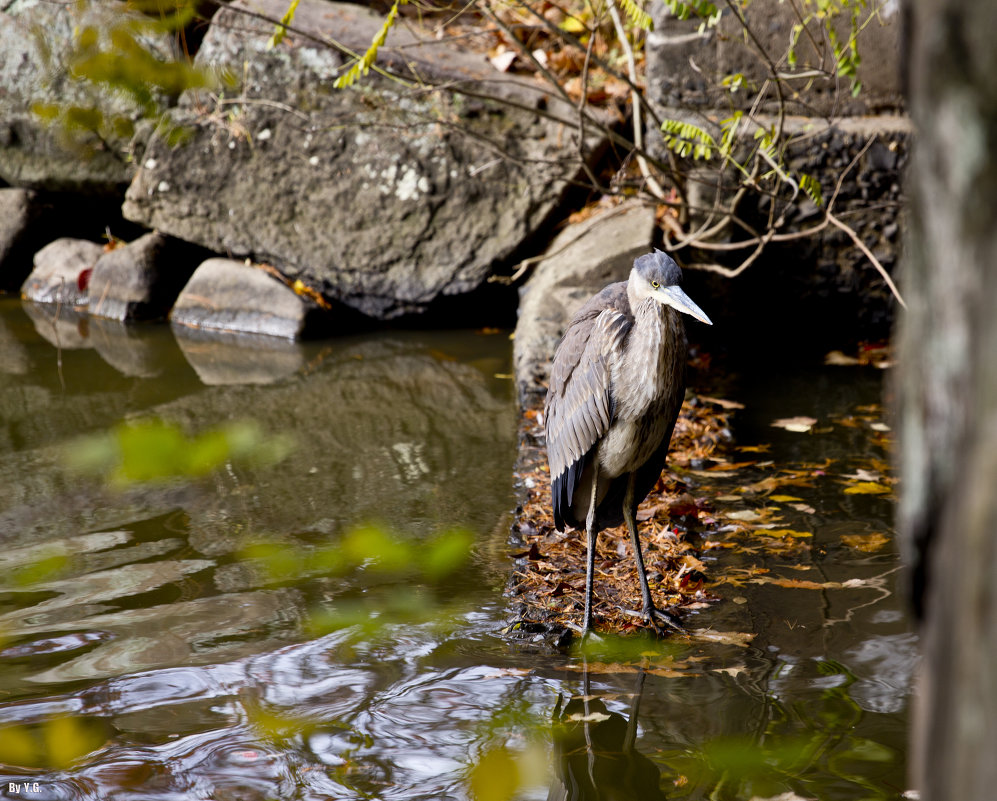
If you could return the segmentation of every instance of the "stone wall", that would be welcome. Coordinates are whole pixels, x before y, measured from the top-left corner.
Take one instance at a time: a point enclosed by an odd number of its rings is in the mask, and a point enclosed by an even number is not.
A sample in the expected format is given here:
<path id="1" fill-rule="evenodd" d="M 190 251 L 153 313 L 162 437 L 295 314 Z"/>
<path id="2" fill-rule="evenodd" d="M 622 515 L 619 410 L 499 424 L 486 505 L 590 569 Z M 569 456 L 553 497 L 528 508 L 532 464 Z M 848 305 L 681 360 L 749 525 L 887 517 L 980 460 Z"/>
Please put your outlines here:
<path id="1" fill-rule="evenodd" d="M 228 3 L 210 20 L 195 65 L 220 77 L 214 86 L 156 99 L 158 111 L 170 109 L 158 135 L 142 123 L 140 109 L 117 94 L 72 83 L 70 57 L 82 25 L 99 23 L 100 3 L 92 7 L 9 0 L 0 7 L 0 44 L 9 55 L 0 70 L 0 182 L 34 192 L 5 198 L 26 230 L 1 229 L 0 287 L 20 288 L 27 272 L 24 253 L 62 236 L 80 236 L 68 223 L 95 205 L 88 199 L 71 212 L 40 215 L 41 203 L 53 208 L 52 191 L 116 198 L 131 226 L 116 218 L 110 234 L 132 239 L 149 230 L 192 245 L 189 258 L 219 256 L 254 264 L 275 279 L 269 282 L 242 270 L 249 284 L 301 296 L 296 318 L 267 330 L 327 331 L 336 324 L 301 325 L 324 314 L 343 327 L 364 319 L 389 320 L 473 298 L 477 308 L 510 300 L 487 278 L 543 251 L 557 223 L 573 212 L 570 188 L 604 150 L 591 125 L 581 143 L 574 109 L 534 75 L 497 72 L 481 45 L 463 50 L 409 19 L 393 27 L 378 57 L 396 77 L 369 76 L 348 90 L 332 84 L 352 63 L 342 51 L 362 52 L 380 27 L 384 15 L 362 6 L 323 0 L 302 0 L 285 41 L 270 48 L 273 23 L 287 9 L 284 0 Z M 836 215 L 887 270 L 896 265 L 902 202 L 901 176 L 911 134 L 900 99 L 897 16 L 892 2 L 883 2 L 861 35 L 863 92 L 852 98 L 848 81 L 831 75 L 814 26 L 800 35 L 799 60 L 791 70 L 783 58 L 793 24 L 792 4 L 755 0 L 744 11 L 753 37 L 740 36 L 740 22 L 728 9 L 713 28 L 669 17 L 663 3 L 654 3 L 656 28 L 647 40 L 648 148 L 665 159 L 657 121 L 675 118 L 713 126 L 733 108 L 748 109 L 763 123 L 777 110 L 759 47 L 777 55 L 777 70 L 793 72 L 781 122 L 793 133 L 785 164 L 816 176 Z M 803 193 L 776 210 L 786 222 L 755 266 L 733 281 L 694 271 L 700 261 L 735 266 L 747 252 L 679 251 L 693 285 L 722 319 L 751 321 L 769 300 L 810 320 L 816 309 L 841 324 L 884 334 L 895 307 L 882 278 L 847 232 L 826 222 Z M 693 205 L 721 207 L 735 196 L 729 170 L 678 160 L 679 171 L 694 176 L 683 189 Z M 118 125 L 115 138 L 68 132 L 38 113 L 62 98 L 76 110 L 92 106 Z M 763 230 L 769 210 L 765 183 L 736 209 L 741 218 Z M 153 285 L 176 287 L 193 274 L 198 263 L 171 258 Z M 85 271 L 61 279 L 85 294 Z M 164 299 L 143 298 L 134 309 L 163 309 Z M 723 88 L 723 77 L 740 75 L 737 93 Z M 169 53 L 169 41 L 149 41 L 153 52 Z M 815 227 L 815 236 L 793 238 Z"/>

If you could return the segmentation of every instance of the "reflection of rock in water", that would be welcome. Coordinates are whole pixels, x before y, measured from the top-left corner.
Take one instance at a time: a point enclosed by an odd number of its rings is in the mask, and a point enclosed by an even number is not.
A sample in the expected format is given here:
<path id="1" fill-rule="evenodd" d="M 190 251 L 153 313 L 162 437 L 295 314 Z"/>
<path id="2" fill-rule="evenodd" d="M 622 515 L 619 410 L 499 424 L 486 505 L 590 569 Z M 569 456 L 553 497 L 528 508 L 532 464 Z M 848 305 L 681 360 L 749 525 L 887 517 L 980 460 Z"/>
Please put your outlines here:
<path id="1" fill-rule="evenodd" d="M 515 452 L 515 411 L 509 382 L 494 379 L 494 372 L 507 372 L 508 342 L 477 339 L 468 346 L 458 338 L 472 335 L 408 333 L 330 341 L 312 348 L 309 368 L 285 381 L 269 386 L 216 386 L 151 410 L 167 418 L 190 422 L 199 429 L 239 419 L 255 419 L 266 433 L 291 435 L 296 446 L 290 456 L 276 469 L 242 470 L 228 476 L 229 491 L 204 500 L 210 507 L 190 512 L 198 519 L 191 528 L 204 533 L 207 553 L 226 549 L 233 522 L 248 516 L 261 532 L 335 532 L 345 524 L 378 519 L 403 530 L 421 532 L 460 523 L 489 531 L 511 504 L 511 467 Z M 462 349 L 480 362 L 485 347 L 495 348 L 480 365 L 460 356 Z"/>
<path id="2" fill-rule="evenodd" d="M 31 368 L 31 362 L 26 348 L 21 340 L 16 329 L 11 325 L 11 321 L 5 315 L 0 317 L 0 374 L 24 376 Z"/>
<path id="3" fill-rule="evenodd" d="M 642 671 L 638 675 L 629 717 L 608 710 L 603 701 L 590 695 L 586 673 L 584 696 L 572 698 L 561 710 L 559 701 L 554 713 L 554 743 L 555 779 L 548 793 L 548 801 L 652 801 L 666 798 L 660 787 L 660 769 L 635 747 L 641 696 L 645 676 Z"/>
<path id="4" fill-rule="evenodd" d="M 203 383 L 207 385 L 256 384 L 270 384 L 290 377 L 305 366 L 304 348 L 293 340 L 270 336 L 198 329 L 174 324 L 173 331 L 180 349 Z"/>
<path id="5" fill-rule="evenodd" d="M 91 348 L 88 329 L 89 319 L 87 315 L 64 305 L 52 303 L 41 304 L 25 301 L 23 305 L 24 312 L 31 318 L 39 335 L 57 348 L 68 350 Z"/>
<path id="6" fill-rule="evenodd" d="M 192 516 L 192 536 L 205 554 L 228 553 L 245 534 L 331 533 L 358 521 L 378 520 L 416 534 L 463 522 L 478 531 L 492 530 L 512 505 L 511 468 L 515 453 L 515 410 L 510 383 L 493 375 L 508 372 L 509 344 L 504 336 L 479 337 L 467 332 L 375 334 L 297 346 L 292 357 L 297 372 L 269 385 L 205 385 L 192 370 L 165 327 L 108 330 L 92 326 L 87 342 L 114 359 L 116 370 L 93 348 L 58 351 L 41 342 L 19 304 L 2 318 L 25 347 L 31 369 L 23 375 L 8 375 L 0 391 L 0 407 L 5 423 L 0 432 L 6 455 L 0 469 L 7 491 L 0 503 L 0 527 L 26 539 L 65 534 L 66 525 L 85 532 L 181 507 Z M 91 482 L 68 481 L 59 463 L 62 444 L 82 434 L 107 430 L 123 418 L 162 416 L 196 432 L 241 419 L 255 420 L 266 434 L 291 436 L 296 447 L 279 466 L 227 471 L 182 493 L 155 486 L 136 488 L 112 501 Z M 250 375 L 260 351 L 252 348 L 233 350 L 227 367 L 232 377 Z M 43 317 L 34 324 L 51 329 L 53 320 Z"/>
<path id="7" fill-rule="evenodd" d="M 105 361 L 125 376 L 148 378 L 156 377 L 164 373 L 174 358 L 173 353 L 175 347 L 166 334 L 165 327 L 139 324 L 130 324 L 98 317 L 91 317 L 89 324 L 89 338 L 94 348 Z"/>

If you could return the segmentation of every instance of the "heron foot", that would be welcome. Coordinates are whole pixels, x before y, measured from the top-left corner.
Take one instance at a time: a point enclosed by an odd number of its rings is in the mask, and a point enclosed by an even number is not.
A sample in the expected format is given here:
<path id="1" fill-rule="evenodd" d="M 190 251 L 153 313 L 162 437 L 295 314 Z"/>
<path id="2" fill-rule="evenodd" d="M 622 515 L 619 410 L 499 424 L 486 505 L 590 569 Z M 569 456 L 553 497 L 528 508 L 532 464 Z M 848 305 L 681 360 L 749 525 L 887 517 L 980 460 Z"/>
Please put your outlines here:
<path id="1" fill-rule="evenodd" d="M 648 625 L 655 633 L 659 637 L 663 637 L 668 632 L 675 632 L 686 633 L 678 617 L 672 613 L 659 609 L 653 605 L 648 608 L 643 608 L 642 613 Z M 664 629 L 659 623 L 659 621 L 665 624 Z"/>

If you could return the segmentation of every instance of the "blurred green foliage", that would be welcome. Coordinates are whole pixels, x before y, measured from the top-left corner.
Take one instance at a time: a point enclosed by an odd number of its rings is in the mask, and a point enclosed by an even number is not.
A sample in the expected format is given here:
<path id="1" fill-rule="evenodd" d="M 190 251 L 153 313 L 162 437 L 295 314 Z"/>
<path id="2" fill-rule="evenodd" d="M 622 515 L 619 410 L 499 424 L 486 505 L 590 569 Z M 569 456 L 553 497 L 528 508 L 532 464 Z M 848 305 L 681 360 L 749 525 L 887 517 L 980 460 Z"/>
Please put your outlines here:
<path id="1" fill-rule="evenodd" d="M 37 48 L 46 63 L 55 100 L 35 102 L 30 109 L 43 122 L 60 126 L 70 142 L 85 143 L 84 135 L 95 135 L 101 142 L 130 140 L 140 119 L 164 124 L 164 134 L 176 141 L 182 133 L 166 125 L 165 111 L 185 90 L 214 88 L 223 81 L 210 67 L 194 64 L 185 48 L 185 30 L 198 21 L 197 0 L 131 0 L 110 4 L 96 0 L 78 0 L 67 5 L 64 13 L 71 14 L 74 25 L 69 47 L 51 48 L 49 33 L 43 26 L 34 31 Z M 65 92 L 67 83 L 73 90 Z"/>
<path id="2" fill-rule="evenodd" d="M 201 478 L 230 463 L 258 465 L 275 464 L 288 454 L 292 446 L 286 437 L 265 436 L 255 423 L 246 421 L 234 423 L 189 436 L 179 425 L 152 418 L 131 422 L 122 422 L 111 430 L 83 437 L 72 442 L 64 449 L 67 466 L 81 472 L 100 475 L 113 486 L 121 487 L 138 483 L 150 483 Z"/>
<path id="3" fill-rule="evenodd" d="M 386 635 L 390 627 L 397 625 L 426 625 L 448 628 L 456 624 L 467 607 L 462 601 L 441 597 L 436 586 L 445 581 L 466 564 L 473 544 L 474 536 L 463 528 L 444 531 L 427 540 L 400 535 L 378 525 L 369 524 L 352 528 L 335 541 L 316 546 L 271 542 L 259 539 L 248 542 L 239 555 L 240 560 L 258 570 L 261 582 L 269 584 L 294 584 L 306 577 L 326 576 L 363 578 L 364 592 L 361 598 L 347 597 L 313 608 L 303 624 L 307 634 L 317 636 L 351 628 L 349 642 L 369 644 Z"/>
<path id="4" fill-rule="evenodd" d="M 80 758 L 101 747 L 106 741 L 109 734 L 108 725 L 98 720 L 66 716 L 56 716 L 37 724 L 20 724 L 0 726 L 0 765 L 31 769 L 38 768 L 66 769 Z"/>

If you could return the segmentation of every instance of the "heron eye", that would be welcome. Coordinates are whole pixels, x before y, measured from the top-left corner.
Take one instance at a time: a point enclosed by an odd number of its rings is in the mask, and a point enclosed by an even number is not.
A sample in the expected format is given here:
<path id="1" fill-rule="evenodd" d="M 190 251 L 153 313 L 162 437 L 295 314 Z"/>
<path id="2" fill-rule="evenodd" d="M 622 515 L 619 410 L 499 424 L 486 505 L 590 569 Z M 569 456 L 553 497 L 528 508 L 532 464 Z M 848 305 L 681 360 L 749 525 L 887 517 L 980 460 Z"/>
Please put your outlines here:
<path id="1" fill-rule="evenodd" d="M 652 287 L 656 289 L 659 288 L 660 285 L 658 281 L 652 281 L 651 284 Z"/>

